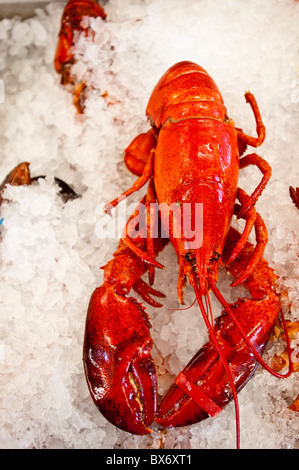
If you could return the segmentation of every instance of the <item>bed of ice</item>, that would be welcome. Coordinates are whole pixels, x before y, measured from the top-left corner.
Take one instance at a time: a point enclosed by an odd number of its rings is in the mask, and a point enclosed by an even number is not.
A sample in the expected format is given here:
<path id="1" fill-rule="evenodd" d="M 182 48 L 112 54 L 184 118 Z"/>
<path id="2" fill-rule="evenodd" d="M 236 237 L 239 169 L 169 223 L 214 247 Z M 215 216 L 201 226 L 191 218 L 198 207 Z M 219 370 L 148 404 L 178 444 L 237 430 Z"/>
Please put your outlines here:
<path id="1" fill-rule="evenodd" d="M 182 429 L 160 430 L 155 424 L 152 435 L 144 437 L 132 436 L 111 426 L 96 409 L 88 393 L 82 365 L 82 346 L 86 311 L 91 293 L 102 281 L 101 266 L 110 259 L 118 243 L 116 237 L 101 239 L 98 230 L 106 224 L 101 206 L 126 189 L 134 180 L 123 164 L 123 150 L 137 134 L 149 129 L 145 117 L 145 108 L 152 89 L 162 74 L 178 60 L 192 60 L 206 68 L 221 89 L 230 117 L 248 133 L 255 135 L 255 122 L 250 108 L 242 96 L 248 88 L 256 96 L 267 130 L 267 139 L 258 152 L 272 165 L 273 175 L 257 206 L 267 224 L 269 235 L 265 256 L 280 276 L 278 288 L 284 293 L 284 309 L 288 319 L 299 320 L 298 265 L 299 213 L 291 201 L 288 191 L 289 185 L 299 186 L 298 143 L 299 109 L 299 3 L 294 0 L 250 0 L 246 2 L 235 0 L 181 0 L 175 3 L 170 0 L 110 0 L 105 6 L 108 18 L 92 22 L 96 35 L 94 44 L 80 38 L 78 45 L 78 74 L 84 74 L 92 91 L 83 116 L 76 114 L 71 95 L 60 83 L 60 78 L 52 68 L 63 3 L 54 3 L 37 10 L 34 17 L 24 21 L 19 18 L 3 19 L 0 24 L 1 131 L 0 136 L 1 161 L 0 170 L 1 179 L 20 162 L 29 160 L 32 176 L 46 174 L 48 178 L 31 187 L 8 187 L 4 194 L 7 201 L 2 204 L 0 308 L 1 316 L 0 363 L 1 382 L 0 447 L 5 448 L 151 448 L 182 449 L 235 447 L 235 425 L 234 406 L 230 405 L 216 418 Z M 260 368 L 239 396 L 241 417 L 241 448 L 298 448 L 299 414 L 287 408 L 298 395 L 298 373 L 285 380 L 278 380 Z M 208 338 L 197 306 L 182 312 L 175 310 L 178 306 L 176 294 L 177 266 L 173 250 L 169 246 L 159 259 L 168 269 L 157 274 L 157 286 L 169 296 L 162 309 L 146 308 L 153 324 L 152 333 L 155 344 L 153 355 L 157 365 L 160 395 L 164 394 L 174 377 Z M 63 204 L 53 179 L 54 175 L 70 183 L 81 197 Z M 250 193 L 261 178 L 257 168 L 247 168 L 241 172 L 240 185 Z M 233 295 L 226 274 L 221 273 L 218 286 L 229 301 Z M 270 345 L 266 357 L 270 358 L 282 346 Z M 186 288 L 186 302 L 193 303 L 193 293 Z M 142 191 L 129 199 L 133 202 L 141 199 Z M 218 304 L 213 303 L 214 313 L 220 312 Z"/>

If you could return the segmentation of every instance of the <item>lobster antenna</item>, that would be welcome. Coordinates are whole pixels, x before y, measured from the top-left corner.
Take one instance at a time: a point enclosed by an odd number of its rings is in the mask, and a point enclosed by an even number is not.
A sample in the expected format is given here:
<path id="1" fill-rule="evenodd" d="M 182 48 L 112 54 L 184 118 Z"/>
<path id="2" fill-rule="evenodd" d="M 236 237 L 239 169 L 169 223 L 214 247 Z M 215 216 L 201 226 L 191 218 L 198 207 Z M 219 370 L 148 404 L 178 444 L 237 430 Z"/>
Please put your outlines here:
<path id="1" fill-rule="evenodd" d="M 181 308 L 173 309 L 168 308 L 167 310 L 170 311 L 182 311 L 187 310 L 194 306 L 195 303 L 197 299 L 195 298 L 193 302 L 189 306 Z"/>
<path id="2" fill-rule="evenodd" d="M 211 281 L 210 286 L 214 294 L 218 300 L 225 309 L 227 313 L 235 325 L 238 329 L 245 343 L 256 359 L 267 371 L 273 375 L 278 378 L 286 378 L 290 376 L 293 371 L 293 365 L 291 359 L 291 349 L 289 337 L 287 330 L 285 319 L 281 308 L 280 311 L 282 318 L 286 340 L 289 358 L 289 368 L 287 374 L 281 374 L 277 372 L 267 365 L 260 355 L 251 343 L 238 320 L 229 305 L 220 292 L 213 281 L 212 283 Z"/>
<path id="3" fill-rule="evenodd" d="M 210 322 L 209 318 L 202 301 L 202 297 L 199 290 L 194 273 L 192 271 L 189 275 L 189 281 L 194 289 L 199 306 L 204 320 L 210 336 L 214 344 L 217 351 L 222 362 L 228 377 L 230 383 L 234 401 L 235 406 L 236 426 L 236 446 L 238 450 L 240 447 L 240 422 L 239 407 L 237 393 L 233 378 L 230 370 L 229 365 L 217 340 L 214 330 L 214 328 Z"/>

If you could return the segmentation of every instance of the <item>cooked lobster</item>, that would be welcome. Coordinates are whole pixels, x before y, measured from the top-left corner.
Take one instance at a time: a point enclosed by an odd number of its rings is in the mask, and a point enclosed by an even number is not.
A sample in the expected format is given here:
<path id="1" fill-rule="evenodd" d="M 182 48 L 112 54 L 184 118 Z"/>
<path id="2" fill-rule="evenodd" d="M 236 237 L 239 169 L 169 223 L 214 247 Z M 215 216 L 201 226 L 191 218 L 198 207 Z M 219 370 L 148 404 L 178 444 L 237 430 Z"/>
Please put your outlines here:
<path id="1" fill-rule="evenodd" d="M 75 61 L 74 52 L 75 34 L 83 32 L 86 36 L 90 35 L 89 27 L 83 24 L 84 17 L 100 17 L 104 20 L 106 16 L 104 9 L 98 4 L 96 0 L 69 0 L 66 5 L 62 14 L 61 25 L 58 37 L 58 41 L 54 61 L 55 70 L 61 75 L 61 84 L 71 86 L 74 97 L 73 101 L 78 113 L 84 113 L 84 102 L 86 98 L 86 84 L 77 79 L 71 72 L 71 68 Z"/>
<path id="2" fill-rule="evenodd" d="M 267 231 L 264 223 L 254 206 L 270 177 L 271 169 L 268 163 L 255 153 L 242 156 L 248 144 L 257 148 L 265 139 L 265 128 L 254 96 L 248 92 L 244 95 L 253 110 L 256 121 L 257 137 L 248 136 L 229 118 L 218 88 L 206 71 L 198 65 L 185 61 L 174 65 L 162 77 L 154 89 L 147 106 L 146 113 L 152 125 L 151 130 L 136 137 L 125 151 L 125 162 L 129 170 L 139 177 L 129 189 L 106 206 L 107 213 L 122 200 L 148 183 L 147 193 L 128 222 L 114 257 L 104 267 L 104 283 L 92 293 L 87 314 L 84 347 L 84 367 L 89 390 L 96 405 L 109 421 L 123 430 L 137 434 L 151 433 L 149 426 L 154 420 L 163 426 L 184 426 L 218 414 L 233 398 L 235 403 L 237 447 L 240 439 L 238 400 L 237 394 L 251 377 L 258 363 L 278 377 L 287 377 L 292 371 L 291 361 L 287 374 L 281 375 L 266 365 L 261 356 L 280 311 L 279 297 L 275 290 L 276 275 L 262 257 L 267 240 Z M 131 288 L 148 303 L 158 309 L 161 304 L 152 297 L 162 298 L 163 294 L 153 288 L 156 268 L 163 268 L 156 258 L 169 240 L 173 246 L 178 258 L 178 300 L 183 305 L 183 288 L 187 282 L 193 287 L 200 310 L 209 332 L 210 340 L 198 351 L 178 377 L 158 408 L 157 403 L 157 381 L 154 364 L 150 354 L 152 340 L 149 333 L 150 323 L 144 308 L 134 297 L 128 297 Z M 231 286 L 243 285 L 248 288 L 251 298 L 243 298 L 232 304 L 226 302 L 216 285 L 219 265 L 224 265 L 235 279 Z M 262 173 L 262 179 L 250 197 L 238 185 L 239 170 L 255 164 Z M 211 319 L 210 292 L 214 294 L 225 310 L 215 321 Z M 244 231 L 242 235 L 229 226 L 234 215 L 245 220 Z M 253 227 L 256 235 L 256 246 L 251 245 L 247 240 Z M 147 272 L 150 280 L 147 284 L 141 277 Z M 194 227 L 202 227 L 201 234 L 197 233 Z M 184 225 L 185 215 L 190 223 Z M 202 225 L 196 223 L 201 216 Z"/>

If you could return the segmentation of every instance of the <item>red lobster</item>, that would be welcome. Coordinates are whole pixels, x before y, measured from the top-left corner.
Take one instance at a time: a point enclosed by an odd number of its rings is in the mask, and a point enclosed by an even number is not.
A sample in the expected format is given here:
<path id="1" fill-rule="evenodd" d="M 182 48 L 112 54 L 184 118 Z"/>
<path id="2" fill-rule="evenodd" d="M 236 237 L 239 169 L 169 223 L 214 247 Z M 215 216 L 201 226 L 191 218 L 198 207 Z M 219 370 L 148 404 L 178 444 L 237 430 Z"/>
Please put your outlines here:
<path id="1" fill-rule="evenodd" d="M 218 414 L 233 398 L 235 403 L 237 447 L 240 439 L 238 401 L 237 394 L 252 375 L 259 362 L 277 377 L 282 377 L 267 366 L 261 356 L 280 311 L 280 302 L 273 286 L 277 277 L 262 256 L 267 240 L 267 231 L 264 223 L 254 206 L 271 175 L 271 167 L 255 153 L 241 157 L 248 144 L 257 147 L 264 141 L 265 130 L 255 98 L 249 91 L 245 96 L 253 111 L 257 127 L 257 137 L 248 136 L 229 119 L 220 93 L 215 83 L 203 68 L 186 60 L 171 67 L 162 77 L 154 89 L 145 112 L 153 125 L 150 131 L 135 138 L 125 151 L 125 162 L 130 171 L 139 176 L 134 185 L 107 206 L 107 211 L 121 200 L 148 183 L 147 194 L 129 220 L 114 258 L 104 266 L 104 283 L 92 293 L 87 315 L 84 346 L 84 362 L 86 378 L 92 398 L 99 409 L 108 420 L 120 428 L 131 433 L 144 434 L 151 432 L 149 427 L 154 418 L 161 426 L 184 426 Z M 179 302 L 183 304 L 183 287 L 188 282 L 193 287 L 197 301 L 209 332 L 210 340 L 199 351 L 180 374 L 157 410 L 157 397 L 155 368 L 150 353 L 152 342 L 149 332 L 150 323 L 144 307 L 128 294 L 132 288 L 149 304 L 157 308 L 161 305 L 151 297 L 164 297 L 161 293 L 153 288 L 155 269 L 163 267 L 155 258 L 169 240 L 175 248 L 179 266 L 177 290 Z M 226 266 L 235 278 L 233 286 L 242 284 L 249 289 L 251 299 L 243 298 L 232 304 L 227 303 L 216 287 L 219 264 Z M 256 165 L 263 174 L 261 181 L 250 197 L 238 185 L 238 172 L 249 165 Z M 201 243 L 194 243 L 195 203 L 203 204 L 203 227 Z M 211 313 L 209 294 L 211 290 L 225 310 L 214 322 L 209 317 Z M 242 236 L 230 227 L 233 214 L 246 221 Z M 182 231 L 184 211 L 169 211 L 169 207 L 186 209 L 192 223 Z M 257 246 L 252 246 L 246 239 L 254 226 Z M 147 270 L 149 274 L 149 285 L 141 277 Z M 163 230 L 168 236 L 154 237 Z M 158 217 L 153 205 L 158 201 Z M 289 372 L 283 377 L 290 375 L 292 367 L 290 362 Z"/>
<path id="2" fill-rule="evenodd" d="M 74 99 L 73 101 L 78 113 L 84 113 L 84 106 L 86 87 L 85 83 L 83 83 L 71 74 L 71 67 L 75 62 L 73 51 L 74 41 L 74 32 L 84 32 L 87 37 L 89 33 L 89 30 L 81 24 L 84 17 L 100 17 L 104 20 L 106 18 L 106 14 L 103 8 L 98 4 L 96 0 L 69 0 L 64 9 L 61 22 L 61 27 L 58 36 L 58 41 L 55 55 L 54 64 L 56 70 L 61 76 L 61 84 L 66 85 L 71 84 L 73 88 Z"/>

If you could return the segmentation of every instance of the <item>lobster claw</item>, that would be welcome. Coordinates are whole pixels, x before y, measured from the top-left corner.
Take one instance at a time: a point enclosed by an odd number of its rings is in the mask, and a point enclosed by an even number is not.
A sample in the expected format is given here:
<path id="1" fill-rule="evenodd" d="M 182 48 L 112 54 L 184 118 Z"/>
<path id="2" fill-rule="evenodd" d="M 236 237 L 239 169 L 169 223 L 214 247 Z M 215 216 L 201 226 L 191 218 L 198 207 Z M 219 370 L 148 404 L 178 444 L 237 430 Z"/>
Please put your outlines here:
<path id="1" fill-rule="evenodd" d="M 221 381 L 223 369 L 215 348 L 210 341 L 202 347 L 178 376 L 161 403 L 158 416 L 156 420 L 160 425 L 168 427 L 171 426 L 183 426 L 193 424 L 207 418 L 209 414 L 204 410 L 208 407 L 202 407 L 191 398 L 190 393 L 185 393 L 179 385 L 183 379 L 190 389 L 191 383 L 195 384 L 205 377 L 211 377 L 211 383 L 216 380 L 219 390 L 221 390 Z M 217 407 L 215 407 L 215 414 L 210 413 L 212 417 L 217 414 Z M 219 402 L 219 413 L 221 410 L 221 406 Z M 212 370 L 214 373 L 210 376 Z M 206 403 L 208 399 L 206 394 Z"/>
<path id="2" fill-rule="evenodd" d="M 275 291 L 274 286 L 277 276 L 266 261 L 262 258 L 253 274 L 242 284 L 247 287 L 252 297 L 238 299 L 234 304 L 227 304 L 227 309 L 215 320 L 214 329 L 215 340 L 221 347 L 223 357 L 229 366 L 235 389 L 237 394 L 252 376 L 261 360 L 255 357 L 253 350 L 261 356 L 269 339 L 270 334 L 277 320 L 280 310 L 280 301 L 279 296 Z M 198 422 L 208 417 L 217 415 L 233 398 L 232 388 L 222 360 L 219 355 L 214 340 L 210 339 L 196 354 L 178 376 L 161 403 L 158 416 L 156 420 L 161 426 L 182 426 Z M 254 248 L 251 244 L 247 242 L 241 253 L 241 257 L 233 262 L 230 268 L 235 279 L 251 258 Z M 222 259 L 226 263 L 241 236 L 231 227 Z M 248 348 L 243 336 L 231 318 L 232 312 L 237 319 L 253 349 Z"/>
<path id="3" fill-rule="evenodd" d="M 157 384 L 154 364 L 150 354 L 152 346 L 152 340 L 149 334 L 150 323 L 143 307 L 132 297 L 126 297 L 115 292 L 115 286 L 109 283 L 105 283 L 95 290 L 91 298 L 87 315 L 84 346 L 84 360 L 85 374 L 91 395 L 100 412 L 114 425 L 125 431 L 140 435 L 152 432 L 148 427 L 153 421 L 156 411 Z"/>
<path id="4" fill-rule="evenodd" d="M 198 351 L 177 378 L 160 405 L 159 415 L 156 421 L 162 426 L 182 426 L 195 423 L 207 418 L 216 416 L 233 398 L 231 387 L 227 374 L 213 342 L 210 340 Z M 225 311 L 215 321 L 215 335 L 218 342 L 222 345 L 223 355 L 229 366 L 237 393 L 243 388 L 255 371 L 258 363 L 253 355 L 248 349 L 238 331 L 234 326 Z M 241 299 L 229 306 L 237 313 L 243 325 L 246 329 L 246 319 L 255 312 L 266 312 L 265 305 L 273 312 L 273 319 L 268 318 L 270 326 L 267 330 L 261 319 L 263 327 L 259 331 L 255 331 L 253 326 L 249 320 L 246 332 L 249 339 L 259 353 L 263 350 L 268 339 L 271 329 L 274 325 L 279 312 L 279 303 L 277 295 L 269 293 L 263 300 Z"/>

